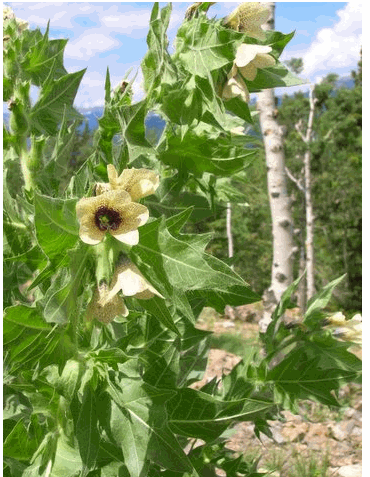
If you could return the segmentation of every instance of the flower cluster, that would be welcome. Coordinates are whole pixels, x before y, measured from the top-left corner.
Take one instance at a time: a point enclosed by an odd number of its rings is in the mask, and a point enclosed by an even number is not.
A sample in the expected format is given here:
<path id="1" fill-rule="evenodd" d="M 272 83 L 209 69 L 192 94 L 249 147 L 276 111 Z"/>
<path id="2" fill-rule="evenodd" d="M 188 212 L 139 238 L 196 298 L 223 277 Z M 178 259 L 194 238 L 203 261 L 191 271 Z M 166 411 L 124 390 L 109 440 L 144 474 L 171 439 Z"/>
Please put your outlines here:
<path id="1" fill-rule="evenodd" d="M 333 315 L 325 319 L 325 326 L 332 330 L 335 337 L 339 338 L 345 341 L 349 341 L 359 345 L 361 345 L 362 341 L 362 316 L 359 314 L 354 315 L 350 320 L 346 320 L 342 312 L 338 312 Z"/>
<path id="2" fill-rule="evenodd" d="M 159 185 L 159 177 L 155 172 L 145 169 L 125 169 L 119 177 L 114 165 L 107 165 L 109 183 L 96 183 L 95 190 L 96 197 L 82 198 L 76 205 L 76 212 L 80 227 L 79 234 L 82 241 L 91 245 L 96 245 L 104 239 L 105 234 L 109 233 L 118 240 L 128 245 L 137 245 L 139 238 L 138 227 L 145 224 L 149 217 L 149 209 L 137 201 L 155 192 Z M 148 299 L 156 295 L 163 298 L 146 280 L 134 264 L 128 258 L 121 260 L 116 269 L 110 285 L 103 281 L 98 285 L 87 308 L 86 317 L 88 322 L 94 318 L 104 323 L 110 323 L 117 315 L 128 316 L 128 311 L 122 297 L 118 295 L 121 290 L 124 296 L 133 296 L 140 299 Z"/>
<path id="3" fill-rule="evenodd" d="M 244 80 L 253 81 L 256 77 L 258 69 L 274 66 L 276 62 L 275 58 L 269 54 L 273 49 L 268 46 L 249 44 L 241 44 L 238 49 L 232 68 L 227 77 L 227 81 L 222 90 L 222 98 L 226 100 L 239 96 L 245 102 L 249 101 L 249 92 Z M 265 40 L 265 33 L 260 26 L 266 22 L 269 16 L 269 10 L 257 2 L 250 2 L 242 4 L 231 14 L 225 20 L 224 25 L 245 33 L 250 37 L 260 40 Z"/>
<path id="4" fill-rule="evenodd" d="M 80 224 L 80 229 L 79 233 L 81 240 L 90 245 L 95 245 L 102 241 L 107 231 L 118 240 L 128 245 L 137 245 L 139 238 L 138 228 L 146 223 L 149 217 L 149 211 L 145 206 L 135 201 L 154 193 L 159 184 L 159 176 L 152 171 L 145 169 L 125 169 L 119 177 L 113 165 L 108 165 L 108 173 L 109 183 L 96 183 L 96 197 L 84 198 L 79 201 L 76 206 L 77 218 Z"/>

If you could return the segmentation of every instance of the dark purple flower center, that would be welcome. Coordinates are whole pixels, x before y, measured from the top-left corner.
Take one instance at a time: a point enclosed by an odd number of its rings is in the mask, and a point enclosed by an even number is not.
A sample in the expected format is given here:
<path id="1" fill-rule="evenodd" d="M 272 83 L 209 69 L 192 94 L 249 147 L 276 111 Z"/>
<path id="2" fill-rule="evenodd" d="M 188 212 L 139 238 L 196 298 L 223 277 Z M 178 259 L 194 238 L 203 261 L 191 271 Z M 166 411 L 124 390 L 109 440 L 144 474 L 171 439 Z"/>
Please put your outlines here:
<path id="1" fill-rule="evenodd" d="M 111 230 L 116 231 L 122 222 L 122 219 L 118 211 L 109 208 L 105 206 L 100 206 L 95 213 L 95 223 L 99 230 L 104 231 Z"/>

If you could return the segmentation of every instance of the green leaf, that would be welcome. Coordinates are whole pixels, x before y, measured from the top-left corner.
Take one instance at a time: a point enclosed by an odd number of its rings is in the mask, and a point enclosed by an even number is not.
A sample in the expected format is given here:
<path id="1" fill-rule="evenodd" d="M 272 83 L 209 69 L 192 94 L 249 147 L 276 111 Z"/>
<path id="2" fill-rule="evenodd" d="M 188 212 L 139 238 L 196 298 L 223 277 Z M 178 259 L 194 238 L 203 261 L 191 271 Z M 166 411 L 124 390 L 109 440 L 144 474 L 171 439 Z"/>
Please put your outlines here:
<path id="1" fill-rule="evenodd" d="M 166 147 L 162 146 L 160 149 L 160 155 L 161 161 L 175 169 L 191 172 L 195 175 L 200 176 L 205 172 L 209 172 L 218 176 L 228 176 L 245 168 L 247 164 L 253 161 L 256 157 L 257 149 L 247 149 L 238 145 L 231 145 L 229 138 L 222 137 L 221 135 L 215 138 L 210 138 L 209 135 L 197 135 L 192 131 L 188 131 L 185 135 L 183 139 L 177 136 L 171 135 L 167 137 Z"/>
<path id="2" fill-rule="evenodd" d="M 257 75 L 254 81 L 246 81 L 247 87 L 250 92 L 257 92 L 267 88 L 270 88 L 299 85 L 307 82 L 299 78 L 294 74 L 289 71 L 285 66 L 279 63 L 275 66 L 267 68 L 259 69 L 257 71 Z"/>
<path id="3" fill-rule="evenodd" d="M 23 254 L 30 250 L 32 246 L 32 238 L 26 213 L 20 206 L 19 202 L 12 197 L 9 192 L 9 178 L 10 172 L 8 171 L 4 172 L 3 197 L 3 208 L 4 212 L 3 219 L 4 245 L 4 255 L 10 257 L 11 257 Z"/>
<path id="4" fill-rule="evenodd" d="M 98 429 L 98 424 L 96 404 L 95 396 L 89 384 L 84 388 L 84 394 L 76 428 L 76 436 L 83 465 L 81 477 L 85 477 L 90 469 L 94 468 L 99 448 L 100 440 L 100 433 Z"/>
<path id="5" fill-rule="evenodd" d="M 295 348 L 276 366 L 267 373 L 266 380 L 270 380 L 274 383 L 275 401 L 281 403 L 286 407 L 292 409 L 292 404 L 299 399 L 311 399 L 327 405 L 340 406 L 332 392 L 337 391 L 343 383 L 358 380 L 361 370 L 361 361 L 346 350 L 348 344 L 339 342 L 330 337 L 325 337 L 312 343 L 306 339 Z"/>
<path id="6" fill-rule="evenodd" d="M 210 338 L 211 332 L 200 330 L 189 324 L 184 323 L 185 328 L 182 332 L 180 366 L 180 372 L 178 373 L 177 384 L 178 387 L 184 387 L 201 380 L 204 376 L 210 347 Z"/>
<path id="7" fill-rule="evenodd" d="M 16 423 L 16 424 L 10 433 L 7 437 L 4 443 L 3 450 L 4 456 L 14 458 L 18 460 L 25 461 L 29 461 L 36 450 L 39 444 L 36 439 L 32 438 L 26 428 L 23 421 L 21 420 Z"/>
<path id="8" fill-rule="evenodd" d="M 82 369 L 82 363 L 73 359 L 69 359 L 66 363 L 60 376 L 58 375 L 56 386 L 59 392 L 66 398 L 71 401 L 76 393 L 78 388 L 78 384 L 80 380 Z"/>
<path id="9" fill-rule="evenodd" d="M 172 288 L 179 289 L 189 293 L 194 290 L 201 290 L 206 297 L 212 298 L 212 302 L 220 309 L 229 300 L 228 304 L 239 303 L 249 303 L 260 299 L 232 269 L 215 258 L 203 252 L 205 242 L 197 236 L 180 236 L 176 238 L 170 234 L 163 221 L 158 219 L 141 227 L 139 244 L 131 250 L 130 255 L 144 275 L 155 287 L 159 284 L 166 285 L 167 294 L 172 295 Z M 143 262 L 152 266 L 144 268 Z M 159 289 L 162 294 L 166 294 L 165 290 Z"/>
<path id="10" fill-rule="evenodd" d="M 227 101 L 225 101 L 225 108 L 229 111 L 237 116 L 247 122 L 247 123 L 254 124 L 248 105 L 238 97 L 231 99 Z"/>
<path id="11" fill-rule="evenodd" d="M 342 276 L 332 281 L 324 287 L 313 297 L 308 301 L 307 305 L 307 309 L 305 315 L 305 320 L 312 316 L 316 312 L 324 308 L 329 302 L 333 291 L 336 286 L 344 279 L 345 275 Z"/>
<path id="12" fill-rule="evenodd" d="M 140 302 L 142 307 L 148 311 L 157 319 L 167 328 L 179 335 L 180 334 L 175 324 L 172 316 L 168 309 L 164 300 L 157 296 L 155 296 L 148 300 L 143 300 Z"/>
<path id="13" fill-rule="evenodd" d="M 243 35 L 231 29 L 226 29 L 220 25 L 220 21 L 210 20 L 204 14 L 183 23 L 177 33 L 175 59 L 179 59 L 185 68 L 193 74 L 205 78 L 209 78 L 210 72 L 221 68 L 227 64 L 233 61 L 235 56 L 234 51 L 242 42 Z"/>
<path id="14" fill-rule="evenodd" d="M 31 121 L 34 128 L 42 134 L 51 135 L 57 135 L 58 128 L 66 106 L 67 116 L 69 120 L 76 119 L 82 119 L 82 117 L 72 106 L 80 83 L 85 72 L 84 70 L 75 73 L 67 74 L 56 80 L 46 82 L 41 88 L 38 100 L 31 110 Z"/>
<path id="15" fill-rule="evenodd" d="M 83 291 L 83 284 L 85 283 L 87 276 L 86 272 L 87 268 L 86 263 L 89 257 L 90 250 L 85 244 L 80 243 L 78 249 L 69 252 L 71 267 L 71 273 L 65 269 L 61 269 L 55 280 L 48 290 L 45 296 L 46 301 L 44 309 L 44 317 L 47 322 L 53 322 L 62 324 L 67 322 L 75 313 L 78 306 L 78 297 Z"/>
<path id="16" fill-rule="evenodd" d="M 50 260 L 54 261 L 65 256 L 66 250 L 71 249 L 75 245 L 78 240 L 78 225 L 75 208 L 77 200 L 73 199 L 64 200 L 60 199 L 56 199 L 35 193 L 35 221 L 37 238 L 41 247 Z"/>
<path id="17" fill-rule="evenodd" d="M 21 64 L 23 70 L 29 74 L 33 82 L 37 86 L 41 86 L 43 82 L 47 79 L 49 72 L 52 67 L 55 68 L 55 80 L 67 74 L 67 72 L 63 64 L 63 56 L 65 47 L 68 41 L 64 39 L 50 40 L 48 38 L 49 25 L 43 37 L 36 43 L 30 47 Z"/>
<path id="18" fill-rule="evenodd" d="M 255 399 L 244 399 L 233 401 L 223 401 L 204 393 L 188 388 L 183 388 L 177 392 L 176 396 L 168 402 L 167 406 L 169 414 L 169 419 L 170 427 L 175 433 L 186 436 L 200 438 L 208 442 L 220 436 L 229 426 L 232 422 L 239 421 L 246 421 L 255 419 L 261 411 L 265 411 L 273 406 L 274 402 L 267 402 Z"/>
<path id="19" fill-rule="evenodd" d="M 129 154 L 129 161 L 131 162 L 138 158 L 141 154 L 146 155 L 156 155 L 156 152 L 152 145 L 147 140 L 145 134 L 145 119 L 148 111 L 147 107 L 147 103 L 145 100 L 119 109 L 117 113 L 118 120 L 121 127 L 121 133 L 126 141 Z"/>
<path id="20" fill-rule="evenodd" d="M 148 50 L 141 64 L 144 80 L 144 89 L 148 95 L 162 83 L 173 84 L 177 79 L 176 68 L 167 50 L 168 45 L 168 41 L 166 33 L 169 24 L 172 8 L 171 3 L 160 10 L 158 3 L 154 3 L 152 11 L 147 38 Z"/>
<path id="21" fill-rule="evenodd" d="M 11 323 L 27 328 L 37 330 L 51 330 L 50 324 L 48 324 L 41 318 L 39 309 L 22 305 L 15 305 L 5 309 L 5 314 L 4 318 L 7 322 Z"/>
<path id="22" fill-rule="evenodd" d="M 146 476 L 144 467 L 146 459 L 150 459 L 165 468 L 177 471 L 192 471 L 192 467 L 188 459 L 175 438 L 166 425 L 166 412 L 163 404 L 173 395 L 173 391 L 159 390 L 146 384 L 122 378 L 118 388 L 111 383 L 107 390 L 112 398 L 110 418 L 110 428 L 117 444 L 121 445 L 126 465 L 132 477 Z"/>

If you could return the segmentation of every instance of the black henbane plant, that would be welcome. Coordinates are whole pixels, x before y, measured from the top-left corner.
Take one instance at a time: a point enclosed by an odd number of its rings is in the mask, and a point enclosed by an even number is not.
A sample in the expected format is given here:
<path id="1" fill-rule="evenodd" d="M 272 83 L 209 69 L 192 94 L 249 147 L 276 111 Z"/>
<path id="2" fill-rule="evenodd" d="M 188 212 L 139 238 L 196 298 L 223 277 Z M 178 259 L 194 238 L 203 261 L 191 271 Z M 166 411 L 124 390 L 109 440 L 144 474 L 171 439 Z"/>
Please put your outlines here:
<path id="1" fill-rule="evenodd" d="M 31 30 L 7 9 L 4 19 L 4 98 L 10 109 L 10 124 L 4 128 L 4 404 L 4 475 L 18 477 L 209 476 L 222 469 L 229 475 L 257 476 L 257 462 L 249 462 L 226 449 L 224 432 L 238 421 L 252 421 L 257 435 L 270 432 L 267 422 L 287 406 L 294 410 L 298 399 L 314 399 L 329 405 L 338 406 L 335 394 L 342 383 L 359 380 L 360 361 L 346 349 L 350 346 L 323 329 L 323 312 L 336 281 L 330 284 L 311 301 L 302 324 L 288 330 L 281 321 L 297 282 L 286 292 L 263 339 L 267 357 L 252 354 L 249 362 L 240 362 L 231 373 L 196 390 L 189 386 L 202 378 L 206 365 L 210 333 L 195 328 L 196 320 L 204 305 L 222 312 L 225 306 L 257 302 L 259 298 L 233 269 L 205 252 L 209 236 L 181 233 L 186 223 L 211 214 L 218 203 L 217 181 L 245 168 L 257 154 L 246 135 L 242 141 L 231 131 L 253 121 L 246 101 L 251 91 L 299 83 L 279 61 L 279 56 L 292 36 L 276 32 L 262 33 L 263 11 L 249 10 L 251 29 L 243 16 L 242 28 L 226 21 L 210 20 L 205 13 L 210 4 L 204 3 L 192 9 L 178 31 L 175 53 L 170 56 L 166 34 L 172 6 L 153 7 L 147 40 L 149 49 L 142 62 L 146 98 L 133 104 L 131 85 L 127 79 L 111 94 L 109 71 L 106 76 L 104 113 L 99 122 L 89 157 L 76 168 L 71 158 L 81 116 L 72 105 L 84 71 L 69 74 L 62 64 L 66 40 L 50 40 L 37 29 Z M 144 120 L 149 112 L 157 112 L 167 124 L 158 140 L 149 142 Z M 37 102 L 32 106 L 29 95 L 32 84 L 40 88 Z M 271 365 L 277 353 L 284 355 L 276 365 Z"/>

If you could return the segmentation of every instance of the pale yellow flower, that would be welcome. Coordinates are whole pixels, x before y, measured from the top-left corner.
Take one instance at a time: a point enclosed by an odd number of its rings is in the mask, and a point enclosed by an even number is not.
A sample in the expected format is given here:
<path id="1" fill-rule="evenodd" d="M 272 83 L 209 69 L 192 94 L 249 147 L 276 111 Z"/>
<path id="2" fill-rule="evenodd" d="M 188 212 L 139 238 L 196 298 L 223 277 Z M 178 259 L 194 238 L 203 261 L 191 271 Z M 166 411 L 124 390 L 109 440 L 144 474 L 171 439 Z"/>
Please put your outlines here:
<path id="1" fill-rule="evenodd" d="M 162 298 L 164 298 L 145 278 L 134 264 L 127 258 L 124 258 L 118 265 L 113 276 L 110 289 L 110 296 L 114 296 L 121 290 L 124 296 L 129 296 L 141 299 L 149 299 L 156 295 Z"/>
<path id="2" fill-rule="evenodd" d="M 222 99 L 228 100 L 232 98 L 240 96 L 241 99 L 246 102 L 249 100 L 249 93 L 244 81 L 240 76 L 241 75 L 236 74 L 235 76 L 230 76 L 223 89 L 222 94 Z"/>
<path id="3" fill-rule="evenodd" d="M 330 325 L 337 326 L 341 326 L 345 324 L 346 322 L 346 320 L 344 315 L 342 312 L 338 312 L 333 315 L 329 316 L 331 317 L 326 318 L 326 320 Z"/>
<path id="4" fill-rule="evenodd" d="M 268 19 L 270 14 L 269 9 L 258 2 L 244 2 L 237 7 L 224 21 L 224 25 L 241 32 L 246 33 L 249 37 L 261 40 L 265 40 L 265 33 L 261 27 Z"/>
<path id="5" fill-rule="evenodd" d="M 345 320 L 345 316 L 339 311 L 325 320 L 329 323 L 329 328 L 334 328 L 334 336 L 341 339 L 345 341 L 350 341 L 357 344 L 361 345 L 362 341 L 362 318 L 360 314 L 357 314 L 349 320 Z"/>
<path id="6" fill-rule="evenodd" d="M 129 312 L 121 296 L 115 295 L 111 296 L 110 291 L 106 283 L 102 282 L 95 290 L 86 311 L 86 320 L 91 322 L 94 318 L 99 321 L 106 324 L 110 323 L 117 316 L 122 316 L 126 317 L 129 313 Z"/>
<path id="7" fill-rule="evenodd" d="M 115 168 L 112 164 L 108 164 L 107 169 L 110 188 L 113 190 L 123 190 L 129 193 L 133 201 L 136 201 L 154 193 L 159 185 L 159 176 L 154 171 L 146 169 L 137 169 L 133 168 L 129 169 L 124 169 L 119 177 Z"/>
<path id="8" fill-rule="evenodd" d="M 80 223 L 80 229 L 79 234 L 82 241 L 88 244 L 95 245 L 102 241 L 107 231 L 118 240 L 129 245 L 137 245 L 139 238 L 138 227 L 144 225 L 147 221 L 149 217 L 149 211 L 144 205 L 133 202 L 128 192 L 121 190 L 113 190 L 103 193 L 95 197 L 87 198 L 82 198 L 76 205 L 77 218 Z"/>
<path id="9" fill-rule="evenodd" d="M 20 32 L 28 28 L 29 25 L 27 21 L 17 18 L 16 18 L 14 13 L 10 7 L 7 7 L 3 8 L 3 23 L 7 22 L 6 21 L 14 19 L 17 23 L 19 33 Z"/>
<path id="10" fill-rule="evenodd" d="M 241 73 L 243 77 L 249 81 L 253 81 L 256 77 L 258 68 L 262 69 L 263 68 L 274 66 L 276 61 L 272 56 L 268 54 L 273 49 L 269 46 L 256 45 L 248 44 L 241 44 L 238 48 L 231 74 L 234 76 L 238 70 Z"/>

